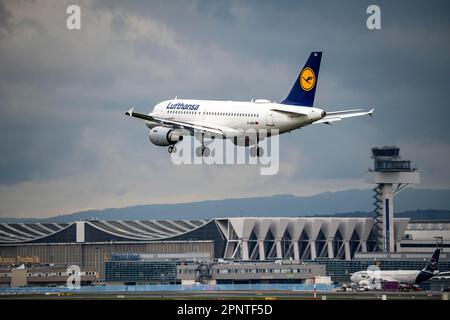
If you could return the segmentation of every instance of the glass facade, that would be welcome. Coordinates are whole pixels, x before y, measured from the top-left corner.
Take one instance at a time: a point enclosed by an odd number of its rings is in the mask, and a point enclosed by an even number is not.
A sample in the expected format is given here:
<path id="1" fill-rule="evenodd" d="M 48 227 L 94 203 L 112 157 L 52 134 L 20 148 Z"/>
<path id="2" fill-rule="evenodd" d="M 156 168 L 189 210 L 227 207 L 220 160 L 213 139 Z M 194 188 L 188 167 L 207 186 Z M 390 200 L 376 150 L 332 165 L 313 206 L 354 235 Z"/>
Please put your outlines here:
<path id="1" fill-rule="evenodd" d="M 176 284 L 176 270 L 177 262 L 173 261 L 109 261 L 105 263 L 105 281 L 110 282 L 132 283 L 139 284 Z"/>
<path id="2" fill-rule="evenodd" d="M 375 163 L 375 171 L 404 171 L 408 172 L 412 170 L 411 169 L 410 161 L 406 160 L 376 160 Z"/>

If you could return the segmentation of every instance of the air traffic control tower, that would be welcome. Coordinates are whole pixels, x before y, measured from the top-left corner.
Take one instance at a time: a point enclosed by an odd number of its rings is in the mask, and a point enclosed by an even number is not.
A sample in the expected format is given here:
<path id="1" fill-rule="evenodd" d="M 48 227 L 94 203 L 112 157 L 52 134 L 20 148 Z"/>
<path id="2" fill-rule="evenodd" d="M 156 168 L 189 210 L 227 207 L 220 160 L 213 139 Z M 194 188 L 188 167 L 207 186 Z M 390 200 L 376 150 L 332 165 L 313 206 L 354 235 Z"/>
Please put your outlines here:
<path id="1" fill-rule="evenodd" d="M 399 154 L 400 148 L 393 146 L 380 147 L 372 148 L 372 157 L 374 160 L 374 168 L 369 170 L 368 182 L 378 185 L 374 188 L 375 222 L 374 227 L 376 231 L 377 239 L 377 250 L 383 252 L 391 253 L 396 251 L 394 237 L 394 207 L 393 203 L 394 195 L 396 195 L 410 184 L 418 184 L 420 181 L 420 175 L 417 169 L 411 167 L 411 161 L 406 160 L 402 160 Z"/>

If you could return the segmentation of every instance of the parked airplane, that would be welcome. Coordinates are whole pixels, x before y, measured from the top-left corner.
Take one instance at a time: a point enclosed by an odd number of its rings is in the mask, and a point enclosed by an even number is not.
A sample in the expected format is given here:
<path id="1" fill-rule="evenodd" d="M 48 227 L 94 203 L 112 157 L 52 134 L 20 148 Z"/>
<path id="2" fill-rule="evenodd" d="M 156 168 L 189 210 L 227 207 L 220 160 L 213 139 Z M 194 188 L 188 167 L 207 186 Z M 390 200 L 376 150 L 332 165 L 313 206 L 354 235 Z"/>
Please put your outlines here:
<path id="1" fill-rule="evenodd" d="M 378 270 L 376 271 L 372 270 L 358 271 L 351 276 L 351 282 L 360 285 L 372 285 L 377 280 L 383 282 L 397 282 L 400 284 L 418 284 L 430 279 L 439 274 L 438 267 L 440 249 L 436 249 L 427 265 L 421 270 Z"/>
<path id="2" fill-rule="evenodd" d="M 147 115 L 135 112 L 133 108 L 126 112 L 126 115 L 145 120 L 145 123 L 150 130 L 149 137 L 151 142 L 158 146 L 168 146 L 169 153 L 173 152 L 175 144 L 183 139 L 187 135 L 201 134 L 202 146 L 196 150 L 197 156 L 208 156 L 210 151 L 204 144 L 204 137 L 211 138 L 231 139 L 234 144 L 242 146 L 251 146 L 250 156 L 261 156 L 263 151 L 257 144 L 264 138 L 263 132 L 269 131 L 268 136 L 287 132 L 313 124 L 331 124 L 346 118 L 367 115 L 372 115 L 373 109 L 366 111 L 359 109 L 327 112 L 322 109 L 313 106 L 320 66 L 322 52 L 312 52 L 300 73 L 286 99 L 280 103 L 272 102 L 265 99 L 256 99 L 249 102 L 175 99 L 163 101 L 155 106 L 152 112 Z M 257 133 L 249 135 L 250 128 Z"/>

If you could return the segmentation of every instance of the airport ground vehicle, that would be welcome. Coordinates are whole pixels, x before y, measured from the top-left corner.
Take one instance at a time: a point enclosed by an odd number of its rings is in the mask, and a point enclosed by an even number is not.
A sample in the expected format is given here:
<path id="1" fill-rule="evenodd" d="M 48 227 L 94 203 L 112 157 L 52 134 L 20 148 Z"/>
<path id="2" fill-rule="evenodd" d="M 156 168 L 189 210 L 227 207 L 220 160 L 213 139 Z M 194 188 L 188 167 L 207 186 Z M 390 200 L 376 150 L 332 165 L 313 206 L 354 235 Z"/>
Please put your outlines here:
<path id="1" fill-rule="evenodd" d="M 396 281 L 384 281 L 381 286 L 381 290 L 384 291 L 399 291 L 400 287 L 399 288 L 399 283 Z"/>
<path id="2" fill-rule="evenodd" d="M 400 291 L 405 292 L 419 292 L 424 291 L 424 289 L 417 285 L 401 285 L 399 289 Z"/>

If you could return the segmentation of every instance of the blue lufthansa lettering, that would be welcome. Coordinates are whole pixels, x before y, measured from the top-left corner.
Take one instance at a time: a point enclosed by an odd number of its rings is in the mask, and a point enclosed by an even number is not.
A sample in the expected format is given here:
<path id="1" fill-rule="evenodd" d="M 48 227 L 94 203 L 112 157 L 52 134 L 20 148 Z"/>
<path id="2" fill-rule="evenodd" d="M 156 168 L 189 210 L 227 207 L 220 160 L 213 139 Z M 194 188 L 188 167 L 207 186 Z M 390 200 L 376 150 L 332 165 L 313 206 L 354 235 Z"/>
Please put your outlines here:
<path id="1" fill-rule="evenodd" d="M 190 104 L 178 103 L 172 104 L 170 101 L 169 103 L 166 107 L 166 109 L 173 109 L 190 110 L 199 110 L 197 109 L 201 106 L 198 104 Z"/>

